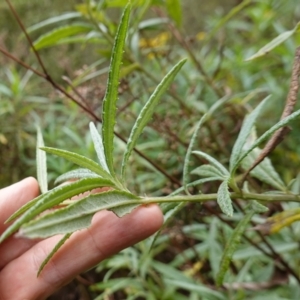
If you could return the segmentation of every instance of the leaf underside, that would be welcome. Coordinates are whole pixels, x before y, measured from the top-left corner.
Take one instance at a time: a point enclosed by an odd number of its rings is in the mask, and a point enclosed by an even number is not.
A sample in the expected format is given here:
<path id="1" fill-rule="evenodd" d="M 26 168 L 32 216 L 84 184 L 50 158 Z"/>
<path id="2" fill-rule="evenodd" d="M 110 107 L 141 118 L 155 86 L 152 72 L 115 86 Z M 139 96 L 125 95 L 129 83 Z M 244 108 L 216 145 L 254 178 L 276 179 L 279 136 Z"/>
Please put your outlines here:
<path id="1" fill-rule="evenodd" d="M 20 227 L 34 218 L 42 212 L 55 206 L 66 200 L 85 192 L 90 191 L 96 188 L 106 186 L 113 186 L 112 182 L 108 180 L 100 178 L 85 178 L 87 179 L 82 179 L 64 186 L 60 186 L 40 196 L 33 200 L 33 204 L 28 210 L 24 212 L 22 216 L 18 219 L 9 227 L 3 233 L 0 238 L 0 243 L 2 242 L 20 228 Z"/>
<path id="2" fill-rule="evenodd" d="M 140 205 L 139 198 L 127 192 L 113 190 L 106 192 L 90 195 L 80 200 L 76 201 L 72 204 L 64 208 L 56 210 L 37 219 L 23 225 L 20 230 L 21 235 L 31 238 L 44 238 L 58 234 L 66 234 L 89 227 L 90 226 L 93 215 L 99 211 L 104 210 L 112 210 L 117 216 L 121 217 L 131 212 L 135 208 Z"/>

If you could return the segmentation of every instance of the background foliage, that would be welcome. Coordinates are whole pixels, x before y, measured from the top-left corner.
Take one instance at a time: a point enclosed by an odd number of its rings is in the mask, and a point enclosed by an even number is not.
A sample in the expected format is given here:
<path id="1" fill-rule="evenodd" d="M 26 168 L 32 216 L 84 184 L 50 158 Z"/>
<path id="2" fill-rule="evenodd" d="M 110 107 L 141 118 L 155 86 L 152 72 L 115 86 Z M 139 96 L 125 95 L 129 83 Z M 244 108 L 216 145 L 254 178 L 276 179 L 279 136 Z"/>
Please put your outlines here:
<path id="1" fill-rule="evenodd" d="M 263 57 L 250 61 L 244 61 L 281 33 L 293 29 L 299 20 L 300 8 L 296 0 L 284 1 L 214 1 L 200 6 L 198 1 L 138 1 L 133 13 L 122 72 L 119 101 L 117 132 L 127 139 L 136 116 L 158 82 L 177 61 L 186 56 L 189 60 L 177 76 L 169 92 L 157 107 L 153 119 L 139 140 L 138 148 L 176 180 L 171 180 L 138 155 L 133 156 L 134 163 L 127 175 L 131 184 L 130 189 L 138 194 L 166 195 L 178 188 L 182 178 L 184 157 L 195 126 L 202 115 L 219 99 L 226 94 L 234 95 L 230 103 L 218 109 L 200 130 L 195 147 L 228 165 L 232 147 L 238 135 L 244 117 L 268 95 L 272 97 L 259 119 L 257 130 L 258 136 L 279 119 L 288 89 L 293 57 L 300 38 L 298 32 Z M 82 275 L 84 279 L 77 279 L 72 294 L 78 293 L 90 299 L 299 299 L 299 227 L 297 223 L 280 231 L 266 236 L 255 230 L 247 230 L 234 256 L 222 287 L 217 289 L 216 282 L 222 253 L 233 228 L 244 216 L 242 208 L 230 219 L 222 215 L 214 202 L 209 202 L 202 206 L 191 203 L 180 210 L 163 231 L 150 252 L 151 238 L 128 249 L 99 265 L 95 271 Z M 13 2 L 53 78 L 76 96 L 75 90 L 67 86 L 64 75 L 84 97 L 87 104 L 96 115 L 100 114 L 112 44 L 122 7 L 126 1 L 78 1 L 74 2 L 48 1 L 19 1 Z M 92 118 L 59 93 L 53 90 L 49 84 L 0 55 L 0 157 L 1 161 L 0 186 L 5 186 L 26 176 L 35 174 L 35 123 L 41 124 L 46 145 L 74 151 L 95 159 L 88 124 Z M 270 158 L 286 184 L 290 184 L 295 192 L 299 193 L 298 167 L 299 161 L 299 119 L 292 124 L 293 130 Z M 38 65 L 6 6 L 3 2 L 0 6 L 1 20 L 0 44 L 33 67 Z M 51 183 L 56 177 L 74 167 L 69 162 L 49 155 L 48 162 Z M 269 212 L 253 218 L 252 227 L 262 224 L 266 218 L 284 210 L 296 208 L 295 204 L 277 203 L 269 206 Z M 121 164 L 124 143 L 117 139 L 115 149 L 116 163 Z M 216 192 L 218 184 L 209 183 L 202 186 L 202 192 Z M 254 179 L 252 184 L 259 193 L 266 188 L 266 184 Z M 208 161 L 195 155 L 194 167 Z M 181 4 L 181 9 L 176 9 L 175 3 Z M 53 17 L 47 24 L 41 22 Z"/>

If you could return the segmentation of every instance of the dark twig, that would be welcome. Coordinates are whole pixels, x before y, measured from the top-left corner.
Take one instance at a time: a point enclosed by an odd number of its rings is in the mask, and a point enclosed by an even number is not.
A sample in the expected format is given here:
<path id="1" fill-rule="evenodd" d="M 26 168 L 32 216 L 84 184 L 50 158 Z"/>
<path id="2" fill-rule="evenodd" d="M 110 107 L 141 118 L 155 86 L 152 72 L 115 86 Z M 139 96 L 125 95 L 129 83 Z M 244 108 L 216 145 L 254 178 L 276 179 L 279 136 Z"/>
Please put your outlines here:
<path id="1" fill-rule="evenodd" d="M 7 3 L 16 20 L 21 28 L 23 33 L 25 34 L 26 38 L 36 57 L 46 77 L 48 77 L 49 76 L 45 66 L 40 56 L 34 46 L 32 41 L 25 28 L 20 18 L 12 4 L 11 5 L 10 0 L 5 0 Z"/>
<path id="2" fill-rule="evenodd" d="M 292 113 L 296 103 L 299 87 L 300 65 L 300 46 L 296 50 L 293 67 L 290 86 L 289 92 L 286 99 L 286 103 L 283 112 L 281 116 L 281 120 L 287 117 Z M 277 145 L 281 143 L 284 138 L 290 130 L 289 127 L 283 127 L 276 131 L 266 145 L 260 154 L 249 169 L 246 172 L 243 176 L 241 186 L 248 174 L 272 152 L 277 146 Z"/>

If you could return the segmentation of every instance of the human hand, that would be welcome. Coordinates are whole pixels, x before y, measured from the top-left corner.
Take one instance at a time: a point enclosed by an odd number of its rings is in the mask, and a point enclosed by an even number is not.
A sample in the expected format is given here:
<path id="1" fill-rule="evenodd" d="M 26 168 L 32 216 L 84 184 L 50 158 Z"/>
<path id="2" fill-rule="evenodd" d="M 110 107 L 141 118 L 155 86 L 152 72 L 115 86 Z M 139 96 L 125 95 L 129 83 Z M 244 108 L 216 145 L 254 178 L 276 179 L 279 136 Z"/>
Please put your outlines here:
<path id="1" fill-rule="evenodd" d="M 69 282 L 80 273 L 90 268 L 111 255 L 149 236 L 159 229 L 163 221 L 162 213 L 156 204 L 137 208 L 131 213 L 121 218 L 117 217 L 114 213 L 107 211 L 98 212 L 93 218 L 91 227 L 77 232 L 72 235 L 50 261 L 41 274 L 37 277 L 38 268 L 62 236 L 56 236 L 43 240 L 33 240 L 11 236 L 0 245 L 0 300 L 14 300 L 18 299 L 27 300 L 43 299 L 50 295 L 61 287 Z M 33 178 L 27 178 L 15 184 L 0 190 L 0 234 L 4 231 L 7 226 L 4 222 L 16 210 L 39 194 L 38 182 Z"/>

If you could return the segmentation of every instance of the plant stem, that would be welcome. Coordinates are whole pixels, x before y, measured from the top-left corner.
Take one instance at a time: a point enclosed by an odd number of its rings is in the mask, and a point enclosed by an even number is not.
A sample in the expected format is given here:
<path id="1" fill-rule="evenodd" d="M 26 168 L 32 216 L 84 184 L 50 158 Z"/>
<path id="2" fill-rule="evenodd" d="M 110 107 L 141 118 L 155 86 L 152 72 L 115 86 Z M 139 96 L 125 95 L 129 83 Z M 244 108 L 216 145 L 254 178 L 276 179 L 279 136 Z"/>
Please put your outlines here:
<path id="1" fill-rule="evenodd" d="M 290 194 L 266 194 L 246 193 L 242 193 L 234 192 L 230 194 L 231 199 L 238 199 L 236 198 L 247 200 L 256 200 L 266 202 L 282 201 L 285 202 L 300 202 L 300 195 Z M 211 194 L 187 195 L 180 196 L 164 197 L 152 197 L 142 198 L 141 203 L 144 204 L 159 203 L 182 202 L 204 202 L 218 199 L 217 198 L 217 193 Z"/>

